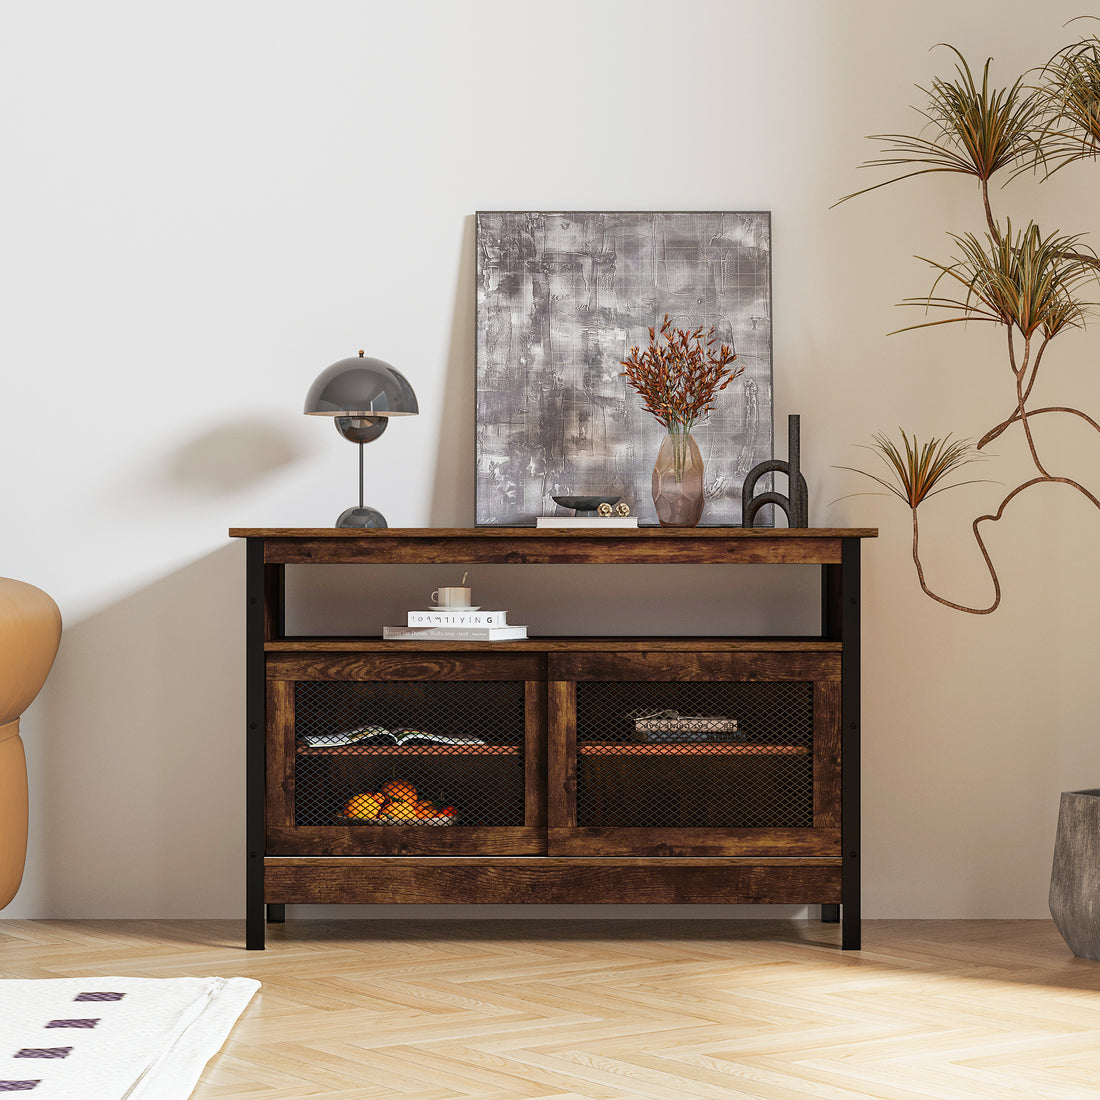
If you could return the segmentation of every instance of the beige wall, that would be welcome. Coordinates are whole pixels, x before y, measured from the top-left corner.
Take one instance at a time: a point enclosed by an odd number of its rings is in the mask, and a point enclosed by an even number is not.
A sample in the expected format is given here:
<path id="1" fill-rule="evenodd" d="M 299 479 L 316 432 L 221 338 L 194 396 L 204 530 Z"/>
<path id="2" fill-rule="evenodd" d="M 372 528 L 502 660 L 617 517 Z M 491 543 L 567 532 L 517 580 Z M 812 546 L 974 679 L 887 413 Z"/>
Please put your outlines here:
<path id="1" fill-rule="evenodd" d="M 980 229 L 975 189 L 962 179 L 928 176 L 829 210 L 832 201 L 875 178 L 855 167 L 878 149 L 862 135 L 913 128 L 914 86 L 950 69 L 947 40 L 1006 82 L 1062 45 L 1080 5 L 999 0 L 901 5 L 826 0 L 514 3 L 332 3 L 29 4 L 10 14 L 0 53 L 7 223 L 2 265 L 4 573 L 46 588 L 62 607 L 67 629 L 50 683 L 23 721 L 31 773 L 32 837 L 24 888 L 3 916 L 229 916 L 243 913 L 243 552 L 224 537 L 229 525 L 324 526 L 355 497 L 355 452 L 326 425 L 298 414 L 308 382 L 327 364 L 362 347 L 402 368 L 418 390 L 423 415 L 396 425 L 369 452 L 369 499 L 398 526 L 463 525 L 473 521 L 473 211 L 477 209 L 771 209 L 774 235 L 775 418 L 780 441 L 788 412 L 801 412 L 812 525 L 880 526 L 882 537 L 865 548 L 864 881 L 868 916 L 1043 916 L 1059 791 L 1100 783 L 1100 687 L 1093 630 L 1100 604 L 1095 565 L 1100 515 L 1062 487 L 1045 487 L 1018 500 L 988 537 L 1005 589 L 996 615 L 962 616 L 923 597 L 912 574 L 908 512 L 841 471 L 875 430 L 979 435 L 1012 406 L 1000 336 L 976 324 L 888 336 L 906 317 L 893 303 L 927 291 L 929 276 L 912 254 L 944 256 L 946 230 Z M 922 514 L 929 582 L 959 603 L 986 601 L 989 585 L 968 524 L 1028 471 L 1019 435 L 1006 433 L 983 474 L 998 481 L 935 498 Z M 1096 229 L 1096 166 L 1075 166 L 1041 187 L 1026 179 L 994 197 L 1000 211 L 1072 232 Z M 1098 409 L 1096 332 L 1066 337 L 1047 359 L 1041 402 Z M 1056 472 L 1074 472 L 1096 489 L 1100 436 L 1050 417 L 1035 428 Z M 797 616 L 804 579 L 761 590 L 750 579 L 729 609 L 751 625 Z M 343 575 L 302 587 L 294 606 L 307 621 L 343 607 Z M 528 618 L 554 627 L 554 590 L 542 579 L 529 591 Z M 609 608 L 621 626 L 638 611 Z"/>

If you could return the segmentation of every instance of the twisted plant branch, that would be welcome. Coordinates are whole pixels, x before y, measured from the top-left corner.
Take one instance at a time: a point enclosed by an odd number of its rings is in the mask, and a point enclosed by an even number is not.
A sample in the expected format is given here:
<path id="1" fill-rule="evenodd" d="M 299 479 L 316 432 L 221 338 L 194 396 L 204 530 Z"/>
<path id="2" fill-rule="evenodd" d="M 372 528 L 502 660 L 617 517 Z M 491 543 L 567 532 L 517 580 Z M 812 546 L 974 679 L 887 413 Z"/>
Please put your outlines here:
<path id="1" fill-rule="evenodd" d="M 1008 504 L 1017 496 L 1032 486 L 1043 484 L 1066 484 L 1081 493 L 1100 509 L 1100 500 L 1078 483 L 1070 479 L 1060 477 L 1042 476 L 1030 480 L 1014 488 L 1002 501 L 995 513 L 979 516 L 972 521 L 972 533 L 980 550 L 994 585 L 994 598 L 990 606 L 983 608 L 974 608 L 951 601 L 939 595 L 928 586 L 919 554 L 917 506 L 912 508 L 912 525 L 913 529 L 912 554 L 920 585 L 924 593 L 939 603 L 960 611 L 977 615 L 989 614 L 996 610 L 1001 600 L 1001 587 L 997 573 L 978 526 L 986 522 L 996 522 L 1001 519 Z"/>
<path id="2" fill-rule="evenodd" d="M 1006 327 L 1008 342 L 1010 363 L 1014 372 L 1017 398 L 1017 414 L 1024 431 L 1031 457 L 1036 467 L 1044 478 L 1049 478 L 1050 474 L 1043 466 L 1039 458 L 1026 409 L 1023 380 L 1027 373 L 1030 350 L 1030 338 L 1025 338 L 1023 358 L 1018 368 L 1015 364 L 1013 333 L 1011 327 Z"/>
<path id="3" fill-rule="evenodd" d="M 1041 414 L 1054 412 L 1075 415 L 1083 419 L 1100 433 L 1100 424 L 1082 411 L 1071 407 L 1055 406 L 1030 410 L 1027 415 L 1032 418 Z M 1009 427 L 1020 419 L 1020 413 L 1018 407 L 1011 416 L 984 435 L 975 446 L 981 449 L 993 440 L 998 437 Z"/>
<path id="4" fill-rule="evenodd" d="M 999 580 L 987 549 L 978 529 L 979 520 L 975 520 L 972 525 L 973 533 L 983 556 L 994 585 L 994 600 L 988 608 L 974 608 L 959 604 L 945 598 L 932 591 L 927 584 L 919 555 L 918 540 L 918 510 L 914 507 L 912 511 L 912 555 L 920 585 L 925 594 L 940 603 L 956 610 L 973 614 L 988 614 L 996 610 L 1000 603 L 1001 591 Z"/>

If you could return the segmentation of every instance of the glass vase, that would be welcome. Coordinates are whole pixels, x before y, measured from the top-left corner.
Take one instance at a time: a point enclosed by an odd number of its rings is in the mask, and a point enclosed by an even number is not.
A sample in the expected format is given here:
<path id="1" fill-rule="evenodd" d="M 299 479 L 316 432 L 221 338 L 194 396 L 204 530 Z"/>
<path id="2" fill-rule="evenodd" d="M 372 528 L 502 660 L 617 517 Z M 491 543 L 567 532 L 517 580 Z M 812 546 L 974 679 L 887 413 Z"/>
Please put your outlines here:
<path id="1" fill-rule="evenodd" d="M 689 431 L 670 429 L 662 441 L 652 475 L 652 493 L 658 519 L 662 526 L 678 527 L 694 527 L 700 522 L 704 503 L 704 463 L 698 446 Z"/>

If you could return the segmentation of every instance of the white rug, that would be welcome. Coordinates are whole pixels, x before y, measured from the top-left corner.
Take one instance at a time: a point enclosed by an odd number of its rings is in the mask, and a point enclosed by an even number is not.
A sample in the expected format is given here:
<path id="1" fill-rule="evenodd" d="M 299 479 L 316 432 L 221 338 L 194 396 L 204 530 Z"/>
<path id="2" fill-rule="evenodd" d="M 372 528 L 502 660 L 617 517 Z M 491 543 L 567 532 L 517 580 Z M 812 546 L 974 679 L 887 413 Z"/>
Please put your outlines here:
<path id="1" fill-rule="evenodd" d="M 26 1094 L 29 1100 L 187 1100 L 209 1059 L 219 1050 L 260 984 L 253 979 L 216 977 L 169 979 L 97 978 L 0 980 L 0 1093 Z"/>

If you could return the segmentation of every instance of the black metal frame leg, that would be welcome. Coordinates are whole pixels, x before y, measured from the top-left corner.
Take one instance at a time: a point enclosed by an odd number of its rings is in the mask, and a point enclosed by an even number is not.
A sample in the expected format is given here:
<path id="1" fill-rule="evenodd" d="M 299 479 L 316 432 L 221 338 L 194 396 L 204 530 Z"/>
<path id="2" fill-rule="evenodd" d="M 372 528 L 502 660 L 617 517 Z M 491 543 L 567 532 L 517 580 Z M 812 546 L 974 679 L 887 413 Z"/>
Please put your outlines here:
<path id="1" fill-rule="evenodd" d="M 842 544 L 840 625 L 842 646 L 841 735 L 842 769 L 841 851 L 842 857 L 842 949 L 858 950 L 861 946 L 860 799 L 860 673 L 861 661 L 860 636 L 860 541 L 854 538 L 843 538 Z"/>
<path id="2" fill-rule="evenodd" d="M 264 836 L 265 720 L 266 693 L 264 643 L 266 625 L 264 544 L 261 538 L 248 538 L 246 546 L 246 648 L 246 871 L 245 880 L 246 902 L 246 949 L 261 950 L 265 947 L 264 892 Z"/>

